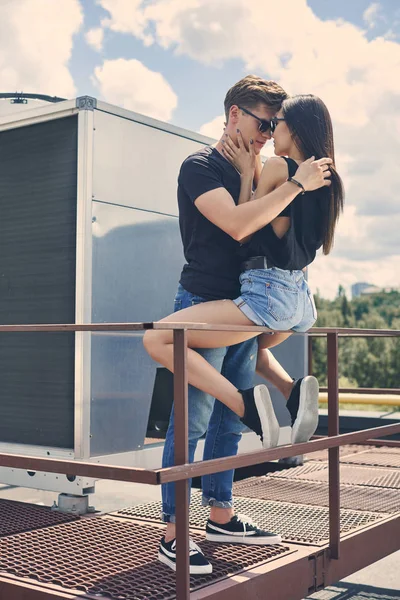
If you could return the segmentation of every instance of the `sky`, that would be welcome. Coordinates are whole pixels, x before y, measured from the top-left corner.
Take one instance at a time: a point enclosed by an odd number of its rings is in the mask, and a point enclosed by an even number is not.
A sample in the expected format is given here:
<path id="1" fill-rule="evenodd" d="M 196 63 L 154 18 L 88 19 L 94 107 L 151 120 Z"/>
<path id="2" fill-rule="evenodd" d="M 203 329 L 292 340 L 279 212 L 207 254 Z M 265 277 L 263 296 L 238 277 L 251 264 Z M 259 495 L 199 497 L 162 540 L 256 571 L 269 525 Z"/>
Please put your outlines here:
<path id="1" fill-rule="evenodd" d="M 231 85 L 250 72 L 277 81 L 291 94 L 312 93 L 319 95 L 328 106 L 333 120 L 337 168 L 343 179 L 346 192 L 345 210 L 338 226 L 334 249 L 328 257 L 318 256 L 309 270 L 311 287 L 325 297 L 334 298 L 341 283 L 348 292 L 353 283 L 363 281 L 386 287 L 400 287 L 400 208 L 398 179 L 400 158 L 400 0 L 252 0 L 94 0 L 0 0 L 0 92 L 20 91 L 41 93 L 68 98 L 88 95 L 185 128 L 218 138 L 222 131 L 224 95 Z M 265 155 L 272 156 L 272 145 L 266 147 Z"/>

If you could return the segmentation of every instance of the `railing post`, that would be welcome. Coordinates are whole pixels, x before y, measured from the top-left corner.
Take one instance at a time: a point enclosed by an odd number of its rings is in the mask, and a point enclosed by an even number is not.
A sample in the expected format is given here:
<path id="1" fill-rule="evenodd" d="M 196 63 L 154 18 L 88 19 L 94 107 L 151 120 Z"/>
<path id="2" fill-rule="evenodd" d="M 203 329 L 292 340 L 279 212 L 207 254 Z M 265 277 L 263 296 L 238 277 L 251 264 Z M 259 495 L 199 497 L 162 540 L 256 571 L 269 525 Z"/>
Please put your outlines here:
<path id="1" fill-rule="evenodd" d="M 313 343 L 313 339 L 311 335 L 307 335 L 307 339 L 308 345 L 307 344 L 308 352 L 308 375 L 312 375 L 313 369 L 313 349 L 312 345 Z"/>
<path id="2" fill-rule="evenodd" d="M 340 478 L 339 447 L 335 447 L 328 450 L 329 460 L 329 535 L 330 557 L 333 559 L 339 559 L 340 533 Z M 328 385 L 328 436 L 339 435 L 339 407 L 338 384 L 338 333 L 327 333 L 327 340 Z"/>
<path id="3" fill-rule="evenodd" d="M 187 368 L 187 331 L 183 329 L 174 330 L 173 338 L 174 344 L 174 423 L 175 465 L 188 463 L 188 393 Z M 176 555 L 177 559 L 176 572 L 176 600 L 190 600 L 189 551 L 189 496 L 188 479 L 177 482 L 175 486 L 176 521 Z"/>

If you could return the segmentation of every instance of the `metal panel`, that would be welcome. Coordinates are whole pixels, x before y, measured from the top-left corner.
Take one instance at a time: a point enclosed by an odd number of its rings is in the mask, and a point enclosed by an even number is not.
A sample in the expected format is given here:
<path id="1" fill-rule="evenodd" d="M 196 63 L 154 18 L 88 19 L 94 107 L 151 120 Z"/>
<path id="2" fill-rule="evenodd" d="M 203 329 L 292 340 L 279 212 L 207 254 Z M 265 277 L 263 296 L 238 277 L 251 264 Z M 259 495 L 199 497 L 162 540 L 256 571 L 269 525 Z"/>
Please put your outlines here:
<path id="1" fill-rule="evenodd" d="M 158 319 L 173 311 L 173 301 L 183 260 L 177 218 L 129 208 L 93 202 L 93 261 L 92 322 L 150 321 Z M 92 334 L 91 456 L 134 450 L 143 447 L 157 366 L 147 354 L 142 346 L 142 334 Z"/>
<path id="2" fill-rule="evenodd" d="M 92 295 L 92 177 L 93 155 L 93 110 L 83 110 L 79 112 L 78 123 L 77 187 L 76 260 L 76 304 L 75 319 L 77 323 L 91 323 Z M 90 430 L 91 338 L 91 334 L 87 332 L 77 332 L 75 338 L 75 380 L 74 415 L 75 435 L 74 444 L 75 458 L 82 459 L 88 458 L 90 454 Z"/>
<path id="3" fill-rule="evenodd" d="M 205 145 L 164 130 L 95 110 L 94 114 L 95 132 L 94 142 L 93 185 L 94 198 L 98 201 L 165 213 L 177 215 L 176 187 L 180 165 L 187 156 Z"/>
<path id="4" fill-rule="evenodd" d="M 71 117 L 0 132 L 0 195 L 1 209 L 0 232 L 0 322 L 4 324 L 23 323 L 73 323 L 75 314 L 76 165 L 77 145 L 77 117 Z M 0 438 L 2 442 L 69 448 L 73 447 L 74 334 L 54 333 L 9 333 L 0 336 L 0 386 L 2 393 L 0 408 Z"/>
<path id="5" fill-rule="evenodd" d="M 73 116 L 73 115 L 77 115 L 78 111 L 75 100 L 68 100 L 66 101 L 53 104 L 46 103 L 44 106 L 25 110 L 17 113 L 4 115 L 0 116 L 0 131 L 6 131 L 6 130 L 29 126 L 37 123 L 41 123 Z"/>

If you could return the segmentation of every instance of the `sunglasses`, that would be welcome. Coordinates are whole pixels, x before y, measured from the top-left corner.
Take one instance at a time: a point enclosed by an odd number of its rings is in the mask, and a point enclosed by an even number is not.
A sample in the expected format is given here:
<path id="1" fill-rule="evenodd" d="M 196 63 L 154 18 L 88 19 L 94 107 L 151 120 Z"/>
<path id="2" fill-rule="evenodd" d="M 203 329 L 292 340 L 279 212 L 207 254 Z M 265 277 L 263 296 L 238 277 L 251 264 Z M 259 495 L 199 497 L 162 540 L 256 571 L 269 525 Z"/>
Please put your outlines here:
<path id="1" fill-rule="evenodd" d="M 278 125 L 279 121 L 283 121 L 286 119 L 283 117 L 274 117 L 270 120 L 260 118 L 247 109 L 240 106 L 237 106 L 240 110 L 256 119 L 260 123 L 258 128 L 261 133 L 265 133 L 270 130 L 272 134 Z"/>
<path id="2" fill-rule="evenodd" d="M 274 132 L 276 128 L 279 123 L 279 121 L 285 121 L 285 118 L 283 117 L 273 117 L 270 122 L 270 126 L 271 132 L 272 134 Z"/>
<path id="3" fill-rule="evenodd" d="M 271 121 L 266 119 L 263 119 L 254 114 L 245 108 L 238 106 L 238 108 L 248 115 L 253 117 L 254 118 L 259 122 L 259 126 L 258 128 L 261 133 L 265 133 L 271 129 Z"/>

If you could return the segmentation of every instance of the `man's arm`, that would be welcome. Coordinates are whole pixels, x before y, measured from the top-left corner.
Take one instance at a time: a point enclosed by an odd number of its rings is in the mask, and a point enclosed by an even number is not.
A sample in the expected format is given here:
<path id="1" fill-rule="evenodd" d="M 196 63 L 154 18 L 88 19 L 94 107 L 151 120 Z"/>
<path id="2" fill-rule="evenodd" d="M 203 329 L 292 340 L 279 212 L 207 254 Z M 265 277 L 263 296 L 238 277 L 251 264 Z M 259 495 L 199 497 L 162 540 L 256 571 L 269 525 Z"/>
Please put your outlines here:
<path id="1" fill-rule="evenodd" d="M 236 206 L 231 195 L 225 188 L 220 188 L 204 193 L 195 200 L 196 207 L 203 215 L 215 225 L 224 231 L 234 239 L 239 241 L 261 229 L 279 215 L 301 191 L 298 186 L 291 182 L 285 182 L 276 189 L 260 198 L 255 199 L 249 202 Z M 326 166 L 332 163 L 331 159 L 325 158 L 315 161 L 314 156 L 300 165 L 296 173 L 296 178 L 308 192 L 326 185 L 330 185 L 330 173 Z M 283 168 L 288 168 L 283 164 L 278 167 L 277 180 L 282 178 Z"/>

